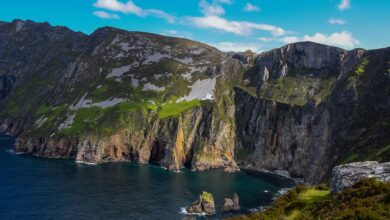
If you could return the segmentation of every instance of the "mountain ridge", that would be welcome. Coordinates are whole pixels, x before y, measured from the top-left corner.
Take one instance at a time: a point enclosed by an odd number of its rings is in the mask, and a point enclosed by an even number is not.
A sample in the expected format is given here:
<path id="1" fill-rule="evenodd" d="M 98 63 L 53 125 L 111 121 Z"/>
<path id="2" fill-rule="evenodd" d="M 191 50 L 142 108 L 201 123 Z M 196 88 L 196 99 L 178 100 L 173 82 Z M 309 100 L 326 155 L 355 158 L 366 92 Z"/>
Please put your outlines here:
<path id="1" fill-rule="evenodd" d="M 222 168 L 228 171 L 237 171 L 239 167 L 258 170 L 287 171 L 292 177 L 301 178 L 310 183 L 317 183 L 327 176 L 331 167 L 339 163 L 363 159 L 389 160 L 389 125 L 385 123 L 389 117 L 390 48 L 371 50 L 358 49 L 350 50 L 309 42 L 299 42 L 257 54 L 251 52 L 225 53 L 205 44 L 189 40 L 139 32 L 132 32 L 108 27 L 100 28 L 89 35 L 75 32 L 63 27 L 52 27 L 46 23 L 35 23 L 30 27 L 18 19 L 0 27 L 0 130 L 18 135 L 16 146 L 18 152 L 54 158 L 67 158 L 87 162 L 131 161 L 141 163 L 154 162 L 175 171 L 185 166 L 195 170 L 204 170 L 212 168 Z"/>

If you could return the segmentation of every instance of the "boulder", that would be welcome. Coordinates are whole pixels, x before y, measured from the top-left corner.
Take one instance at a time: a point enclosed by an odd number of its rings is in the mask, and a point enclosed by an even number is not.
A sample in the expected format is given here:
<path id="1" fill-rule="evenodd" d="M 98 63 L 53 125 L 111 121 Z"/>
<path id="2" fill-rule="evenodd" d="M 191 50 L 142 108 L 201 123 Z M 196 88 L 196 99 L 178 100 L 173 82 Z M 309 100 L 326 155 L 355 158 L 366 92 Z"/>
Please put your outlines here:
<path id="1" fill-rule="evenodd" d="M 362 179 L 367 178 L 375 178 L 381 181 L 390 182 L 390 162 L 384 163 L 379 163 L 375 161 L 368 161 L 364 162 L 358 162 L 341 165 L 335 167 L 332 172 L 332 176 L 330 184 L 332 193 L 334 194 L 341 191 L 346 188 L 351 187 L 355 183 Z"/>
<path id="2" fill-rule="evenodd" d="M 236 211 L 240 209 L 239 202 L 239 198 L 237 194 L 238 193 L 233 193 L 233 197 L 231 198 L 226 198 L 225 197 L 223 206 L 222 210 L 225 211 Z"/>
<path id="3" fill-rule="evenodd" d="M 191 205 L 186 208 L 187 213 L 198 214 L 206 213 L 206 215 L 215 215 L 216 211 L 215 210 L 215 205 L 214 200 L 212 194 L 207 192 L 203 191 L 201 195 L 200 193 L 199 200 L 196 201 Z"/>

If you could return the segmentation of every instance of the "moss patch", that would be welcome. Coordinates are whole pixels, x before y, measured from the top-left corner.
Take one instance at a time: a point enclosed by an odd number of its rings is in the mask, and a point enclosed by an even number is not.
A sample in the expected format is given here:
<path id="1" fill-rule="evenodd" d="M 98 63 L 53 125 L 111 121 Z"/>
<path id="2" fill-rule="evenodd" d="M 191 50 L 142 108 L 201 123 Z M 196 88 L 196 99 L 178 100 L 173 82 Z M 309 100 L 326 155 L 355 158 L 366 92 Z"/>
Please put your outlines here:
<path id="1" fill-rule="evenodd" d="M 199 197 L 201 201 L 206 201 L 208 203 L 214 203 L 214 200 L 212 194 L 205 191 L 203 191 L 201 195 Z"/>
<path id="2" fill-rule="evenodd" d="M 202 103 L 198 100 L 193 100 L 189 101 L 185 101 L 177 103 L 171 103 L 163 104 L 160 108 L 158 114 L 159 118 L 165 118 L 179 115 L 180 113 L 195 107 L 199 107 L 201 104 Z"/>

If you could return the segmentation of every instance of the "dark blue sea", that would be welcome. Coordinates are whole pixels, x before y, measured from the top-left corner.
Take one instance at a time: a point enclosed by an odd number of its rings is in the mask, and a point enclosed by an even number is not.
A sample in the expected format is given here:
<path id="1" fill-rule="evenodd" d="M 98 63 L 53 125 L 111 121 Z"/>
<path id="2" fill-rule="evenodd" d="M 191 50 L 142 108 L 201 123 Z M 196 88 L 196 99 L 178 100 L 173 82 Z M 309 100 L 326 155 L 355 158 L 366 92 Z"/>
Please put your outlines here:
<path id="1" fill-rule="evenodd" d="M 128 163 L 110 163 L 99 165 L 78 164 L 70 160 L 40 158 L 32 156 L 15 154 L 13 150 L 14 139 L 1 133 L 0 138 L 0 219 L 145 219 L 155 220 L 160 219 L 182 219 L 185 215 L 182 208 L 192 203 L 203 190 L 213 193 L 217 209 L 217 215 L 211 218 L 209 217 L 195 216 L 200 219 L 218 219 L 235 213 L 221 213 L 220 211 L 224 197 L 230 196 L 234 191 L 239 195 L 242 212 L 248 212 L 253 209 L 270 204 L 273 198 L 280 190 L 293 185 L 291 181 L 267 174 L 255 173 L 251 174 L 240 172 L 231 174 L 218 170 L 214 170 L 202 172 L 193 172 L 185 168 L 179 173 L 174 173 L 153 165 L 140 165 Z"/>

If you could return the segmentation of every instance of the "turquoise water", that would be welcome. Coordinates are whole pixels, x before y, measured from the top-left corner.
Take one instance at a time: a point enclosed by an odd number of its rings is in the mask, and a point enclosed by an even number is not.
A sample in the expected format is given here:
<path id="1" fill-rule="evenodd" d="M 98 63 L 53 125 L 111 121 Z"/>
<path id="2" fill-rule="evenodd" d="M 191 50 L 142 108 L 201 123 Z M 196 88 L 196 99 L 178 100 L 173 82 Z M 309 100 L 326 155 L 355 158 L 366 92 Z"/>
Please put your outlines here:
<path id="1" fill-rule="evenodd" d="M 14 140 L 3 135 L 0 138 L 0 219 L 154 219 L 182 219 L 185 215 L 181 213 L 181 208 L 192 203 L 203 190 L 213 193 L 218 213 L 213 218 L 197 217 L 203 219 L 217 219 L 233 213 L 223 213 L 219 212 L 224 197 L 230 196 L 234 192 L 238 192 L 242 212 L 247 212 L 251 209 L 269 204 L 280 189 L 293 185 L 290 181 L 263 174 L 249 175 L 242 172 L 229 174 L 219 170 L 214 170 L 203 172 L 192 172 L 186 169 L 179 173 L 170 172 L 157 166 L 149 165 L 139 165 L 128 163 L 111 163 L 99 165 L 91 165 L 77 164 L 69 160 L 44 159 L 31 156 L 15 154 L 12 150 Z"/>

